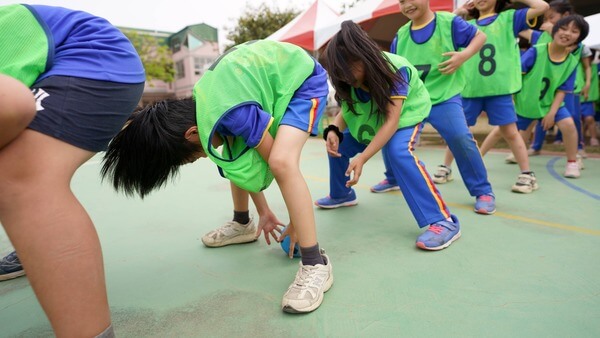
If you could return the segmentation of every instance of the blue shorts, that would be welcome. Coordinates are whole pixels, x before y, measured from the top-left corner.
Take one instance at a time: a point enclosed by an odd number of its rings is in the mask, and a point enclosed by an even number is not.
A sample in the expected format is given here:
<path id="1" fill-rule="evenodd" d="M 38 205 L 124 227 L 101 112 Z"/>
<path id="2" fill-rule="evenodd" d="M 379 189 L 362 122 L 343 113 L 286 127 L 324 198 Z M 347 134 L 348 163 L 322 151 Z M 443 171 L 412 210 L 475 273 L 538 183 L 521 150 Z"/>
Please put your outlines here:
<path id="1" fill-rule="evenodd" d="M 463 98 L 463 108 L 468 126 L 472 126 L 476 124 L 478 118 L 482 111 L 485 111 L 488 117 L 488 121 L 490 125 L 499 126 L 507 125 L 517 121 L 517 116 L 512 97 L 512 95 L 501 95 L 497 96 L 494 96 L 478 98 Z"/>
<path id="2" fill-rule="evenodd" d="M 288 125 L 307 132 L 312 136 L 316 136 L 319 131 L 318 129 L 320 121 L 326 106 L 327 100 L 327 95 L 319 98 L 306 99 L 293 97 L 288 106 L 280 123 L 280 125 Z"/>
<path id="3" fill-rule="evenodd" d="M 592 102 L 582 102 L 580 106 L 580 109 L 582 117 L 586 117 L 589 116 L 594 117 L 595 115 L 594 107 L 594 103 Z"/>
<path id="4" fill-rule="evenodd" d="M 517 125 L 518 130 L 526 130 L 530 125 L 532 123 L 537 120 L 537 121 L 541 121 L 541 119 L 532 119 L 520 116 L 518 116 Z M 563 106 L 564 107 L 560 107 L 556 114 L 555 119 L 555 123 L 567 118 L 572 118 L 571 114 L 570 113 L 567 109 L 567 108 Z"/>
<path id="5" fill-rule="evenodd" d="M 106 150 L 108 143 L 121 129 L 138 104 L 144 90 L 144 83 L 134 84 L 128 84 L 62 76 L 52 76 L 44 79 L 32 86 L 32 90 L 36 99 L 37 114 L 28 128 L 58 139 L 82 149 L 94 152 Z"/>

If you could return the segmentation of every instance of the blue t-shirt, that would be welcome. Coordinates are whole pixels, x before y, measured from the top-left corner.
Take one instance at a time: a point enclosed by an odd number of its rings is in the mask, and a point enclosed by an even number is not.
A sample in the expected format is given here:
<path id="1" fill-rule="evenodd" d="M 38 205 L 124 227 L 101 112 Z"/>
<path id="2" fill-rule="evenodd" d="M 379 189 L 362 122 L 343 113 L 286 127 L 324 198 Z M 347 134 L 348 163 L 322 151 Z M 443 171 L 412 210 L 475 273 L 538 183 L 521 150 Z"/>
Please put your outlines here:
<path id="1" fill-rule="evenodd" d="M 536 48 L 529 48 L 526 52 L 522 53 L 521 62 L 522 73 L 526 74 L 532 69 L 535 64 L 536 59 L 537 55 L 537 51 Z M 575 82 L 576 70 L 574 70 L 564 83 L 563 83 L 556 89 L 567 92 L 571 92 L 574 90 Z M 552 59 L 551 62 L 556 63 Z"/>
<path id="2" fill-rule="evenodd" d="M 468 46 L 476 34 L 477 30 L 475 26 L 470 24 L 458 16 L 453 18 L 451 27 L 454 49 L 457 50 Z M 416 29 L 411 29 L 410 33 L 412 38 L 416 43 L 421 44 L 430 39 L 434 32 L 436 25 L 436 20 L 434 19 L 423 27 Z M 390 52 L 396 54 L 397 35 L 391 43 Z"/>
<path id="3" fill-rule="evenodd" d="M 513 29 L 513 35 L 517 38 L 520 31 L 531 28 L 527 19 L 527 12 L 530 8 L 522 8 L 524 9 L 519 9 L 514 12 Z M 498 16 L 498 13 L 490 16 L 477 20 L 477 24 L 481 26 L 486 26 L 494 22 Z"/>
<path id="4" fill-rule="evenodd" d="M 253 148 L 259 145 L 266 130 L 269 126 L 272 118 L 271 114 L 261 109 L 259 105 L 255 104 L 244 104 L 233 109 L 223 116 L 215 130 L 220 134 L 226 136 L 238 136 L 243 138 L 247 146 Z M 312 74 L 306 80 L 296 91 L 293 98 L 300 99 L 312 99 L 327 96 L 328 92 L 328 87 L 323 85 L 327 80 L 327 74 L 324 68 L 317 62 L 315 62 L 315 68 Z"/>
<path id="5" fill-rule="evenodd" d="M 39 76 L 38 81 L 53 75 L 70 76 L 96 80 L 124 83 L 142 83 L 146 80 L 143 66 L 138 54 L 131 43 L 120 30 L 104 19 L 82 11 L 77 11 L 65 8 L 40 5 L 24 5 L 32 12 L 46 32 L 49 42 L 48 71 Z"/>

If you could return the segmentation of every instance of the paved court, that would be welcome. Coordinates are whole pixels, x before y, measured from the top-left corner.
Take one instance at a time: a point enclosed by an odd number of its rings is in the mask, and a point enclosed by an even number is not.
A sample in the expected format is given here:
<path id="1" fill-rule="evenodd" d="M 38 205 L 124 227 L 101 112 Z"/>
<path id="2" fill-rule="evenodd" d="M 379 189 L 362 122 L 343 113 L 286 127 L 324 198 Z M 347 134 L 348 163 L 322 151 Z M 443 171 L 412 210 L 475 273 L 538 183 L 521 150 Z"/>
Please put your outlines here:
<path id="1" fill-rule="evenodd" d="M 214 166 L 206 160 L 184 167 L 175 184 L 152 194 L 144 200 L 117 195 L 108 184 L 99 182 L 99 157 L 92 159 L 76 175 L 72 186 L 95 221 L 103 247 L 109 296 L 116 333 L 121 337 L 534 337 L 600 337 L 600 159 L 588 159 L 580 180 L 567 180 L 561 177 L 565 159 L 554 156 L 539 156 L 530 158 L 541 188 L 534 195 L 511 194 L 510 188 L 518 173 L 518 166 L 504 164 L 505 153 L 492 152 L 484 158 L 496 193 L 498 212 L 492 216 L 477 215 L 472 210 L 473 198 L 469 196 L 455 167 L 455 182 L 438 186 L 452 212 L 460 218 L 463 237 L 447 249 L 439 252 L 423 252 L 414 247 L 415 239 L 420 233 L 400 193 L 374 194 L 367 189 L 382 178 L 383 165 L 379 154 L 369 162 L 357 188 L 359 206 L 334 210 L 315 210 L 320 244 L 331 256 L 336 281 L 319 309 L 307 315 L 287 315 L 279 309 L 281 297 L 296 273 L 298 260 L 289 260 L 277 244 L 269 247 L 263 242 L 213 249 L 203 247 L 199 237 L 233 216 L 227 180 L 220 179 Z M 52 337 L 49 325 L 25 277 L 0 283 L 0 337 Z M 303 171 L 314 199 L 328 194 L 328 170 L 323 140 L 314 138 L 309 140 L 302 158 Z M 442 160 L 443 148 L 422 147 L 416 151 L 431 171 Z M 272 207 L 282 220 L 288 220 L 283 202 L 275 185 L 266 191 Z M 5 234 L 0 232 L 0 254 L 11 250 Z"/>

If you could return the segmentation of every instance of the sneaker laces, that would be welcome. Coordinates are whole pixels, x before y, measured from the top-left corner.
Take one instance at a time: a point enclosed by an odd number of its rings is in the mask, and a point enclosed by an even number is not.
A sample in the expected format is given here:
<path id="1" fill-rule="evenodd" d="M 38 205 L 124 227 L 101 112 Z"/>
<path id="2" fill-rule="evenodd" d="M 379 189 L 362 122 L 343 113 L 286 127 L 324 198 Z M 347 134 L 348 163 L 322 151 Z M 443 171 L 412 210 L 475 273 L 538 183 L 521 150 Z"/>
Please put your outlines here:
<path id="1" fill-rule="evenodd" d="M 428 231 L 430 231 L 438 235 L 442 233 L 443 231 L 443 227 L 439 225 L 432 224 L 431 226 L 430 224 Z"/>
<path id="2" fill-rule="evenodd" d="M 485 202 L 491 202 L 493 200 L 492 196 L 488 195 L 483 195 L 476 198 L 480 201 Z"/>
<path id="3" fill-rule="evenodd" d="M 0 261 L 0 266 L 3 266 L 8 268 L 15 267 L 19 267 L 22 265 L 21 264 L 17 255 L 16 256 L 16 252 L 12 252 L 1 260 Z"/>
<path id="4" fill-rule="evenodd" d="M 217 238 L 221 236 L 228 236 L 236 233 L 236 231 L 234 228 L 234 221 L 228 221 L 227 223 L 209 233 L 208 236 L 210 236 L 216 239 Z"/>
<path id="5" fill-rule="evenodd" d="M 517 185 L 533 185 L 534 176 L 530 174 L 520 174 L 518 177 L 517 181 Z"/>

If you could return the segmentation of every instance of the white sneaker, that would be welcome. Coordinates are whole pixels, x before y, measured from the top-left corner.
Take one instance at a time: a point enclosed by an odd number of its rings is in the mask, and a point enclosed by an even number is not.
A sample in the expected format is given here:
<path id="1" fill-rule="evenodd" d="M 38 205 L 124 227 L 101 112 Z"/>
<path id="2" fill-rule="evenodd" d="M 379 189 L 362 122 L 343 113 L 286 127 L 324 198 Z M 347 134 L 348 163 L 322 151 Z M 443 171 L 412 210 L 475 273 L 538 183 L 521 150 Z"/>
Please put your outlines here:
<path id="1" fill-rule="evenodd" d="M 586 159 L 588 157 L 587 152 L 583 149 L 579 149 L 578 152 L 578 156 L 583 157 L 581 158 Z"/>
<path id="2" fill-rule="evenodd" d="M 565 169 L 564 176 L 567 178 L 576 178 L 580 177 L 580 171 L 579 167 L 577 163 L 570 163 L 568 162 Z"/>
<path id="3" fill-rule="evenodd" d="M 537 181 L 533 173 L 529 174 L 521 174 L 519 175 L 516 183 L 512 187 L 512 192 L 521 193 L 530 193 L 540 188 L 538 187 Z"/>
<path id="4" fill-rule="evenodd" d="M 585 168 L 583 160 L 584 157 L 578 154 L 576 157 L 577 162 L 578 168 L 580 170 L 586 169 Z"/>
<path id="5" fill-rule="evenodd" d="M 511 153 L 505 158 L 505 162 L 509 164 L 516 164 L 518 163 L 516 159 L 512 153 Z"/>
<path id="6" fill-rule="evenodd" d="M 433 176 L 432 180 L 437 184 L 443 184 L 449 182 L 453 180 L 452 174 L 452 170 L 444 165 L 439 165 L 436 171 Z"/>
<path id="7" fill-rule="evenodd" d="M 222 226 L 204 235 L 201 240 L 208 247 L 220 247 L 232 244 L 238 244 L 252 242 L 258 239 L 255 237 L 256 229 L 253 219 L 250 219 L 249 224 L 243 225 L 235 221 L 228 221 Z"/>
<path id="8" fill-rule="evenodd" d="M 322 249 L 321 254 L 327 262 L 326 265 L 318 264 L 314 266 L 304 265 L 300 262 L 300 267 L 296 275 L 294 280 L 284 295 L 282 301 L 282 311 L 290 313 L 305 313 L 313 311 L 319 307 L 323 300 L 325 292 L 329 290 L 333 283 L 332 262 Z"/>
<path id="9" fill-rule="evenodd" d="M 528 155 L 531 156 L 537 156 L 541 154 L 541 151 L 540 150 L 536 150 L 532 148 L 529 148 L 528 151 Z M 514 156 L 513 157 L 514 159 Z"/>

